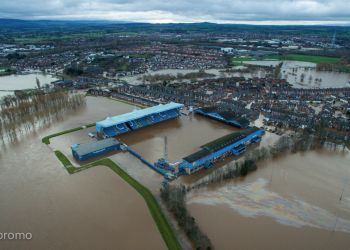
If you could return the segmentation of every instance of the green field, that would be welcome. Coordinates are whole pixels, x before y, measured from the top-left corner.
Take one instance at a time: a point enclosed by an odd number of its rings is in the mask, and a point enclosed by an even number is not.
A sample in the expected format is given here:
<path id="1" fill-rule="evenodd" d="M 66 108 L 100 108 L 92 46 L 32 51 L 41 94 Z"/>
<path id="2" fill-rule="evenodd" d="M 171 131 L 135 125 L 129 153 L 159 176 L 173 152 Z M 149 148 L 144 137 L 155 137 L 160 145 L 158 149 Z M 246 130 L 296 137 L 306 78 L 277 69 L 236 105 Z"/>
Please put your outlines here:
<path id="1" fill-rule="evenodd" d="M 0 68 L 0 76 L 4 76 L 9 75 L 16 73 L 16 71 L 8 68 Z"/>
<path id="2" fill-rule="evenodd" d="M 245 56 L 247 57 L 232 57 L 230 61 L 231 65 L 236 66 L 242 65 L 244 61 L 253 61 L 257 60 L 255 58 L 250 56 Z"/>
<path id="3" fill-rule="evenodd" d="M 271 55 L 266 57 L 265 60 L 269 59 L 278 60 L 288 60 L 301 61 L 315 63 L 335 63 L 341 60 L 340 59 L 340 58 L 335 57 L 319 56 L 310 55 L 292 54 L 286 54 L 284 55 Z"/>

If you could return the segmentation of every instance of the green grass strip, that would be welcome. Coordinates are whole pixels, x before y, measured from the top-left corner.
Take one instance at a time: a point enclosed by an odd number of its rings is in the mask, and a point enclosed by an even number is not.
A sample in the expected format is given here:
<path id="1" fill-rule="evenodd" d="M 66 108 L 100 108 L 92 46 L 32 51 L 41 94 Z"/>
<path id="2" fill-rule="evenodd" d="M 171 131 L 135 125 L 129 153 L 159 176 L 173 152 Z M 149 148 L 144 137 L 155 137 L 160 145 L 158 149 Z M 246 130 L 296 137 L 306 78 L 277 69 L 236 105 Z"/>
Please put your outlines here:
<path id="1" fill-rule="evenodd" d="M 61 162 L 68 172 L 70 174 L 72 174 L 76 172 L 76 168 L 74 167 L 70 161 L 61 151 L 58 150 L 54 151 L 54 152 L 56 156 Z"/>
<path id="2" fill-rule="evenodd" d="M 56 149 L 55 154 L 61 162 L 68 172 L 69 174 L 73 174 L 79 172 L 83 170 L 97 166 L 105 166 L 109 168 L 121 177 L 125 181 L 130 185 L 142 196 L 145 201 L 152 216 L 157 226 L 160 233 L 168 248 L 172 250 L 178 250 L 182 248 L 176 237 L 175 233 L 172 229 L 154 196 L 148 189 L 133 178 L 111 160 L 107 158 L 99 160 L 88 164 L 81 167 L 74 167 L 67 157 L 63 153 Z"/>
<path id="3" fill-rule="evenodd" d="M 91 166 L 97 166 L 101 165 L 109 167 L 113 171 L 117 174 L 134 188 L 143 197 L 158 228 L 158 229 L 162 236 L 168 248 L 174 250 L 181 249 L 181 246 L 177 239 L 175 234 L 164 215 L 158 203 L 153 195 L 149 190 L 128 174 L 110 159 L 106 158 L 106 159 L 99 160 L 91 164 Z"/>
<path id="4" fill-rule="evenodd" d="M 81 130 L 85 128 L 91 127 L 95 126 L 95 123 L 91 123 L 93 124 L 90 124 L 83 126 L 67 130 L 57 133 L 46 136 L 42 138 L 42 142 L 47 145 L 50 144 L 50 139 L 54 137 L 55 137 L 69 133 Z"/>
<path id="5" fill-rule="evenodd" d="M 314 55 L 310 55 L 294 54 L 286 54 L 284 55 L 271 55 L 266 57 L 266 59 L 286 60 L 302 61 L 306 62 L 317 63 L 323 63 L 321 62 L 330 63 L 335 63 L 339 61 L 341 59 L 338 57 L 318 56 Z"/>

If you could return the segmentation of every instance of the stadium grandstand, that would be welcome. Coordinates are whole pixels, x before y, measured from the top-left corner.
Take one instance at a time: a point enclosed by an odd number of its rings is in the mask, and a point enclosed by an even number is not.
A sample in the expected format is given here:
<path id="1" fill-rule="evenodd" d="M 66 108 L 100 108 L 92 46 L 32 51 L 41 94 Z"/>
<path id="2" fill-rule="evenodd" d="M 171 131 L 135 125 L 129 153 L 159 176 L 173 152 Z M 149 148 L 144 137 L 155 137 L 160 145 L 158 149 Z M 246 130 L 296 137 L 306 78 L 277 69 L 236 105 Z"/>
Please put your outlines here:
<path id="1" fill-rule="evenodd" d="M 247 128 L 249 125 L 249 120 L 244 117 L 238 115 L 231 111 L 226 111 L 220 110 L 216 107 L 206 107 L 202 108 L 195 109 L 195 113 L 198 114 L 211 118 L 239 128 Z"/>
<path id="2" fill-rule="evenodd" d="M 179 166 L 180 172 L 184 174 L 191 174 L 203 168 L 208 168 L 212 167 L 217 160 L 222 159 L 230 155 L 234 155 L 238 156 L 244 153 L 246 149 L 246 146 L 252 143 L 260 142 L 261 138 L 265 131 L 255 127 L 251 127 L 240 132 L 235 132 L 222 137 L 208 143 L 202 146 L 200 150 L 184 158 L 183 159 Z"/>
<path id="3" fill-rule="evenodd" d="M 167 104 L 160 104 L 156 106 L 151 107 L 134 111 L 113 117 L 109 117 L 102 121 L 96 122 L 96 127 L 97 135 L 104 138 L 113 137 L 131 131 L 137 130 L 141 128 L 149 126 L 157 123 L 176 118 L 180 116 L 180 109 L 184 106 L 181 104 L 172 102 Z"/>

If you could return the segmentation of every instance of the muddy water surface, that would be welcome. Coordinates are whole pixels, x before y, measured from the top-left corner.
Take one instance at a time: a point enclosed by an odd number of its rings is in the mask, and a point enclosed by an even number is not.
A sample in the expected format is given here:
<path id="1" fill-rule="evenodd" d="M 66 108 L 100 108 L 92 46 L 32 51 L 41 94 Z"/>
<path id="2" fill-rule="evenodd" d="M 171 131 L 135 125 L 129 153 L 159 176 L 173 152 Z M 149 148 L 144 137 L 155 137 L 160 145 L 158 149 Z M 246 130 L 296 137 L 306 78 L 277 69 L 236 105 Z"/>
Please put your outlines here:
<path id="1" fill-rule="evenodd" d="M 268 66 L 275 66 L 282 62 L 283 62 L 281 70 L 281 78 L 286 80 L 296 88 L 329 88 L 331 87 L 336 88 L 349 87 L 350 81 L 350 74 L 348 73 L 331 72 L 323 71 L 317 71 L 315 63 L 296 61 L 281 61 L 275 60 L 271 61 L 265 60 L 267 61 L 251 61 L 243 62 L 246 64 Z"/>
<path id="2" fill-rule="evenodd" d="M 350 186 L 348 181 L 350 177 L 350 154 L 332 153 L 324 150 L 315 152 L 309 152 L 303 155 L 297 154 L 266 162 L 260 165 L 257 171 L 242 179 L 224 183 L 204 190 L 200 190 L 190 193 L 188 197 L 188 204 L 191 212 L 199 224 L 212 240 L 217 249 L 233 249 L 233 245 L 238 249 L 348 249 L 350 241 Z"/>
<path id="3" fill-rule="evenodd" d="M 0 241 L 0 249 L 165 249 L 165 245 L 151 216 L 142 198 L 139 194 L 112 171 L 104 167 L 98 167 L 70 176 L 62 166 L 53 153 L 51 148 L 41 143 L 41 138 L 45 135 L 86 124 L 103 118 L 111 114 L 123 113 L 133 110 L 132 106 L 101 98 L 88 97 L 86 108 L 74 114 L 67 115 L 64 121 L 53 124 L 51 128 L 42 130 L 35 134 L 26 136 L 21 142 L 5 146 L 1 145 L 0 160 L 0 232 L 31 232 L 34 238 L 29 241 Z"/>

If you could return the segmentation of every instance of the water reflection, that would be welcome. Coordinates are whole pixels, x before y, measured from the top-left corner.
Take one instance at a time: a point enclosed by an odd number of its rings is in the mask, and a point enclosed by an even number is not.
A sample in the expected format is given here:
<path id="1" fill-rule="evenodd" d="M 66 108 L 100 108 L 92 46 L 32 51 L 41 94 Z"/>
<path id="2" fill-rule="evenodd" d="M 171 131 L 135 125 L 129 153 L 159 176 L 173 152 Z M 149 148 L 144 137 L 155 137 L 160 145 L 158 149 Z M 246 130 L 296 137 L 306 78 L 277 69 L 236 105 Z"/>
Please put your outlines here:
<path id="1" fill-rule="evenodd" d="M 275 192 L 268 189 L 268 185 L 269 181 L 263 178 L 259 178 L 253 182 L 246 183 L 241 185 L 230 185 L 221 187 L 214 191 L 208 191 L 189 196 L 189 204 L 195 203 L 209 205 L 220 205 L 224 204 L 230 207 L 242 215 L 250 217 L 265 216 L 270 217 L 282 224 L 297 227 L 307 226 L 329 230 L 340 231 L 350 233 L 350 220 L 339 218 L 334 214 L 326 210 L 308 203 L 295 197 L 285 198 Z M 350 208 L 349 203 L 346 204 Z M 335 226 L 336 219 L 337 221 Z"/>

